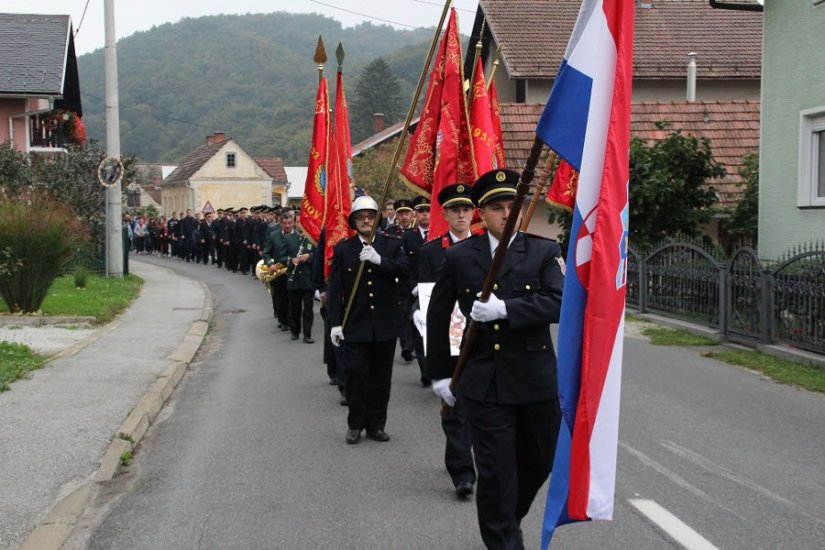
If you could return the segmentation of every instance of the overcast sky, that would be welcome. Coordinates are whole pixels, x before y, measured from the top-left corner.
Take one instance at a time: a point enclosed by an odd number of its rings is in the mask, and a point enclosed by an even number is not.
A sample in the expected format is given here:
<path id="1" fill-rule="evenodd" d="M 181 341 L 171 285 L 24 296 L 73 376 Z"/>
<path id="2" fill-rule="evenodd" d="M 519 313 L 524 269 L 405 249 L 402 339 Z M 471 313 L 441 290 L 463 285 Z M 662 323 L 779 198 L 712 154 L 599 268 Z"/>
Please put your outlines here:
<path id="1" fill-rule="evenodd" d="M 353 26 L 365 21 L 370 21 L 376 24 L 390 24 L 396 28 L 433 27 L 437 24 L 444 4 L 441 0 L 216 0 L 156 0 L 122 1 L 115 0 L 115 26 L 118 39 L 163 23 L 177 21 L 184 17 L 195 17 L 217 14 L 265 13 L 279 11 L 298 13 L 316 12 L 340 21 L 345 26 Z M 78 32 L 75 42 L 78 56 L 104 46 L 104 0 L 1 0 L 0 11 L 8 13 L 66 14 L 72 17 L 74 28 Z M 469 36 L 478 4 L 478 0 L 453 0 L 459 17 L 459 31 Z M 86 16 L 82 16 L 88 1 Z M 335 37 L 330 37 L 330 42 L 335 42 Z"/>

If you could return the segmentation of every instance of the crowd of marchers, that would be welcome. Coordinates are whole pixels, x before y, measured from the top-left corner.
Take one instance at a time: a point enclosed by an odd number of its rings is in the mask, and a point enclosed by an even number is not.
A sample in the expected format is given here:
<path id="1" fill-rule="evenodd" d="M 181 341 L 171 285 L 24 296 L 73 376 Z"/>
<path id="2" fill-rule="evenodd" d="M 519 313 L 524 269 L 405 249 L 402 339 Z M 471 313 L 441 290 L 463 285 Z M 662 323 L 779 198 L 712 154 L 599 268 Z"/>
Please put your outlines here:
<path id="1" fill-rule="evenodd" d="M 190 211 L 168 218 L 125 220 L 135 252 L 176 258 L 256 275 L 268 285 L 278 328 L 312 344 L 313 296 L 320 300 L 323 323 L 324 360 L 330 384 L 338 386 L 341 405 L 347 406 L 346 444 L 357 445 L 363 436 L 384 443 L 391 440 L 386 430 L 393 367 L 398 341 L 404 361 L 417 360 L 422 387 L 430 387 L 452 411 L 440 419 L 445 438 L 445 465 L 459 499 L 475 494 L 482 539 L 488 548 L 523 548 L 521 523 L 552 467 L 561 416 L 557 395 L 556 358 L 549 325 L 558 322 L 565 266 L 557 242 L 517 231 L 510 240 L 490 298 L 485 303 L 478 299 L 513 206 L 519 174 L 509 170 L 492 170 L 470 185 L 458 183 L 444 187 L 436 196 L 448 231 L 430 236 L 430 200 L 423 196 L 378 204 L 369 196 L 356 196 L 347 220 L 355 235 L 333 244 L 330 264 L 325 277 L 325 230 L 316 245 L 297 229 L 295 210 L 263 207 L 218 210 L 216 214 L 192 215 Z M 481 326 L 458 384 L 450 381 L 457 361 L 457 350 L 470 320 Z M 472 224 L 476 215 L 485 229 L 473 231 Z"/>

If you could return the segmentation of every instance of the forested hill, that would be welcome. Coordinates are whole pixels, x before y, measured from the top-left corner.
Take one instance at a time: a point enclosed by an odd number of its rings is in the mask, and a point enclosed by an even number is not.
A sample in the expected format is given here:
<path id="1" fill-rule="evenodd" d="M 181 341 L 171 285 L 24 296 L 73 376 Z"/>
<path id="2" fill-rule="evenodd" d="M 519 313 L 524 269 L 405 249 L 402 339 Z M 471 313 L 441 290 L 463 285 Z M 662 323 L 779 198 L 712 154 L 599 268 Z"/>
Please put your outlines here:
<path id="1" fill-rule="evenodd" d="M 287 164 L 306 164 L 319 74 L 312 60 L 319 34 L 323 36 L 329 58 L 326 68 L 331 98 L 335 91 L 335 47 L 342 41 L 346 54 L 344 73 L 351 118 L 360 115 L 352 112 L 363 67 L 382 56 L 397 78 L 399 108 L 387 108 L 387 125 L 404 119 L 432 36 L 433 29 L 396 30 L 391 27 L 368 24 L 343 29 L 338 21 L 319 15 L 281 13 L 190 17 L 174 24 L 165 24 L 130 36 L 118 42 L 119 91 L 122 153 L 134 154 L 144 162 L 177 162 L 205 141 L 207 133 L 225 131 L 253 156 L 281 156 Z M 90 137 L 105 142 L 104 97 L 104 53 L 101 49 L 78 58 L 85 121 Z M 353 142 L 364 137 L 364 131 L 353 131 Z M 361 119 L 372 115 L 361 113 Z"/>

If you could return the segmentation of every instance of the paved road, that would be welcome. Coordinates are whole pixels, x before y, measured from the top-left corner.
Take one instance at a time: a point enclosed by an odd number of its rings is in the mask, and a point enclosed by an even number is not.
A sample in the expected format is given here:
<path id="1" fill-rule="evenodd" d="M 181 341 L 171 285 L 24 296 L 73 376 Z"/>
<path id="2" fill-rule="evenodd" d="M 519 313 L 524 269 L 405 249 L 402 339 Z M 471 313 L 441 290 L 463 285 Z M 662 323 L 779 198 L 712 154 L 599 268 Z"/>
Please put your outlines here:
<path id="1" fill-rule="evenodd" d="M 345 414 L 321 364 L 321 346 L 291 342 L 285 333 L 275 332 L 268 295 L 257 281 L 212 268 L 151 259 L 206 282 L 216 299 L 216 322 L 209 340 L 163 417 L 140 448 L 134 465 L 95 503 L 95 508 L 67 547 L 72 548 L 461 548 L 480 548 L 473 503 L 456 501 L 442 463 L 443 437 L 438 426 L 436 397 L 419 386 L 415 367 L 396 360 L 387 429 L 393 440 L 385 445 L 367 440 L 353 447 L 344 444 Z M 644 339 L 629 337 L 626 344 L 615 521 L 561 527 L 554 540 L 554 547 L 567 549 L 754 548 L 822 549 L 825 532 L 825 397 L 770 383 L 753 374 L 703 358 L 691 350 L 651 347 Z M 523 525 L 528 548 L 537 548 L 544 502 L 543 491 Z"/>

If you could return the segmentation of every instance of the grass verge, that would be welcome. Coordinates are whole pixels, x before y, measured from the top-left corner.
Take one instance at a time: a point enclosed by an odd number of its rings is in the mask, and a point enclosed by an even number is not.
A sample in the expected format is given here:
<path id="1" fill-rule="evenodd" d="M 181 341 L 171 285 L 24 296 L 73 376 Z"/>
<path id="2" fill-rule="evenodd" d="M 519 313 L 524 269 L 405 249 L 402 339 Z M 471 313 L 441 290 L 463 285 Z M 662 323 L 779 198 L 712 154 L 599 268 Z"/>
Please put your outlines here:
<path id="1" fill-rule="evenodd" d="M 815 366 L 782 359 L 756 351 L 734 350 L 704 353 L 704 356 L 727 363 L 747 368 L 761 373 L 779 383 L 796 386 L 811 391 L 825 393 L 825 369 Z"/>
<path id="2" fill-rule="evenodd" d="M 135 275 L 130 275 L 121 278 L 115 277 L 108 278 L 100 275 L 89 275 L 86 284 L 86 288 L 80 289 L 76 288 L 74 282 L 74 276 L 68 275 L 56 279 L 42 305 L 41 310 L 43 315 L 50 316 L 94 316 L 99 324 L 108 322 L 125 309 L 139 293 L 143 280 Z M 8 312 L 8 306 L 0 299 L 0 312 Z"/>
<path id="3" fill-rule="evenodd" d="M 45 361 L 47 357 L 36 354 L 25 345 L 0 341 L 0 393 L 9 389 L 8 383 L 20 378 L 30 371 L 39 368 Z"/>
<path id="4" fill-rule="evenodd" d="M 642 334 L 650 338 L 651 344 L 656 345 L 681 346 L 707 346 L 718 345 L 717 341 L 707 337 L 695 334 L 687 330 L 681 329 L 672 329 L 660 327 L 649 327 L 642 330 Z"/>

